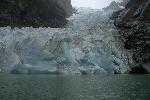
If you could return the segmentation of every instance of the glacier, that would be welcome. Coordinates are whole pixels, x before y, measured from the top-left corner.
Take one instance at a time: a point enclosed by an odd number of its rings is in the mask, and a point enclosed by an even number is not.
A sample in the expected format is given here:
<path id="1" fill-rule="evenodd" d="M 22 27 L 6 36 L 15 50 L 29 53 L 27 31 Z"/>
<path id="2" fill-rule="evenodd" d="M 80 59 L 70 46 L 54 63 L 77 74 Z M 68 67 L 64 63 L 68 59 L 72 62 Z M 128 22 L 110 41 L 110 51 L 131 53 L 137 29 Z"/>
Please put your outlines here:
<path id="1" fill-rule="evenodd" d="M 37 28 L 29 27 L 19 28 L 1 27 L 0 30 L 0 71 L 5 73 L 22 74 L 62 74 L 66 75 L 75 74 L 79 75 L 92 74 L 107 74 L 122 73 L 126 73 L 129 69 L 129 55 L 123 48 L 121 43 L 118 38 L 118 32 L 114 25 L 113 26 L 113 21 L 109 19 L 110 12 L 104 12 L 103 10 L 99 10 L 87 8 L 79 8 L 77 13 L 72 16 L 68 18 L 69 22 L 64 28 L 41 28 L 43 27 Z"/>

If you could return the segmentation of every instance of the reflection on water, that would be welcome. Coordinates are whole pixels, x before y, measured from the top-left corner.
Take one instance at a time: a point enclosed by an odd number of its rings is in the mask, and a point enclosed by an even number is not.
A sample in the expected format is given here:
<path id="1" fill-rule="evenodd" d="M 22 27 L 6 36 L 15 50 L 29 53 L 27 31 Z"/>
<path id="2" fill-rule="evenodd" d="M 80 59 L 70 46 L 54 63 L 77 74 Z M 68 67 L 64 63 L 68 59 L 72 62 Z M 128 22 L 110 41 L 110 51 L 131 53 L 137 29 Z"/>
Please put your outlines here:
<path id="1" fill-rule="evenodd" d="M 149 100 L 150 90 L 149 92 L 150 86 L 150 76 L 148 75 L 128 75 L 100 76 L 60 76 L 40 75 L 5 75 L 1 74 L 0 77 L 0 100 Z"/>

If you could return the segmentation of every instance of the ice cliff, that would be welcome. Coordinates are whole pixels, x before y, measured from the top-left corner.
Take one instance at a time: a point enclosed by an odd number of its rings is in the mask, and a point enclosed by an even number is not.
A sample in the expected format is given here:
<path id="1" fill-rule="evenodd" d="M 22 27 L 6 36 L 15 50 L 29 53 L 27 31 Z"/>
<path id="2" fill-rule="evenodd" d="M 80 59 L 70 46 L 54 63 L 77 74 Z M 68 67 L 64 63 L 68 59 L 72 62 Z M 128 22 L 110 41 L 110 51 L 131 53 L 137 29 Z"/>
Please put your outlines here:
<path id="1" fill-rule="evenodd" d="M 110 14 L 101 10 L 97 10 L 80 8 L 78 10 L 78 14 L 74 14 L 72 17 L 68 18 L 69 22 L 65 28 L 31 28 L 33 27 L 17 28 L 12 29 L 9 27 L 1 27 L 0 30 L 0 68 L 2 72 L 11 73 L 37 74 L 39 73 L 56 74 L 109 74 L 124 73 L 128 71 L 129 62 L 128 60 L 129 56 L 127 52 L 123 48 L 121 43 L 118 38 L 118 32 L 115 28 L 112 20 L 110 20 L 108 16 Z"/>

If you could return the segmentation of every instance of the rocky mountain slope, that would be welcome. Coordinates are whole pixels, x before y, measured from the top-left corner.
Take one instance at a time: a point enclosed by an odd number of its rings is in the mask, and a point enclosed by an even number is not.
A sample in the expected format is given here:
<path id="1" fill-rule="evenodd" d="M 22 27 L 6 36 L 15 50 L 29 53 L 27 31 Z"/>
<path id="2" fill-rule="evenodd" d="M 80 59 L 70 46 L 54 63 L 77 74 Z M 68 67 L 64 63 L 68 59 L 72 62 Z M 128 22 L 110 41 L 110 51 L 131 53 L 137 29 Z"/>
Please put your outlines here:
<path id="1" fill-rule="evenodd" d="M 133 71 L 130 72 L 133 73 L 140 73 L 140 72 L 143 67 L 148 71 L 150 72 L 150 0 L 130 0 L 130 2 L 129 2 L 124 10 L 120 11 L 116 17 L 115 22 L 115 26 L 117 26 L 119 28 L 122 41 L 124 42 L 124 48 L 125 48 L 131 51 L 131 53 L 133 53 L 132 57 L 134 60 L 136 65 L 134 65 Z"/>
<path id="2" fill-rule="evenodd" d="M 123 0 L 120 2 L 118 2 L 119 5 L 125 7 L 128 3 L 130 0 Z"/>
<path id="3" fill-rule="evenodd" d="M 123 6 L 119 5 L 120 4 L 115 1 L 114 1 L 110 3 L 110 5 L 105 8 L 103 8 L 103 10 L 108 11 L 113 10 L 111 11 L 116 11 L 121 10 Z"/>
<path id="4" fill-rule="evenodd" d="M 123 0 L 122 2 L 112 1 L 109 6 L 108 6 L 104 8 L 103 9 L 103 10 L 108 11 L 119 11 L 125 8 L 125 7 L 129 1 L 130 0 Z"/>
<path id="5" fill-rule="evenodd" d="M 11 26 L 13 27 L 18 26 L 16 27 L 28 26 L 39 27 L 39 26 L 43 27 L 47 26 L 54 27 L 60 27 L 66 24 L 67 20 L 66 21 L 66 17 L 69 17 L 72 13 L 72 11 L 71 0 L 1 0 L 0 3 L 0 27 L 7 26 Z"/>

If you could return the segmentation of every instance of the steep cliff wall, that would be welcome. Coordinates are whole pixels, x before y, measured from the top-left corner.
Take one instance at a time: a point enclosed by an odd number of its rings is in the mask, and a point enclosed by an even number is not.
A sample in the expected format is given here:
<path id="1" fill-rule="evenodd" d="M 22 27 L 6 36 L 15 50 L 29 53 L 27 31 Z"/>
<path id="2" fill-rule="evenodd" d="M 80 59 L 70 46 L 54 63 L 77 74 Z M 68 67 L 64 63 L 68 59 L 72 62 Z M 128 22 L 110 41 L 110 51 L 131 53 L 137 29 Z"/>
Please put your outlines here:
<path id="1" fill-rule="evenodd" d="M 67 23 L 66 17 L 70 16 L 72 13 L 72 11 L 71 0 L 1 0 L 0 3 L 0 27 L 7 26 L 14 26 L 12 27 L 19 26 L 30 26 L 37 27 L 41 26 L 43 27 L 47 26 L 54 27 L 60 27 Z"/>
<path id="2" fill-rule="evenodd" d="M 115 20 L 115 24 L 120 30 L 121 39 L 122 39 L 124 43 L 124 47 L 129 50 L 133 53 L 133 58 L 135 62 L 135 67 L 140 66 L 144 67 L 146 70 L 150 72 L 150 36 L 150 0 L 130 0 L 130 1 L 127 5 L 125 9 L 119 12 L 117 13 L 119 13 Z M 141 72 L 137 70 L 136 70 L 135 72 Z"/>

